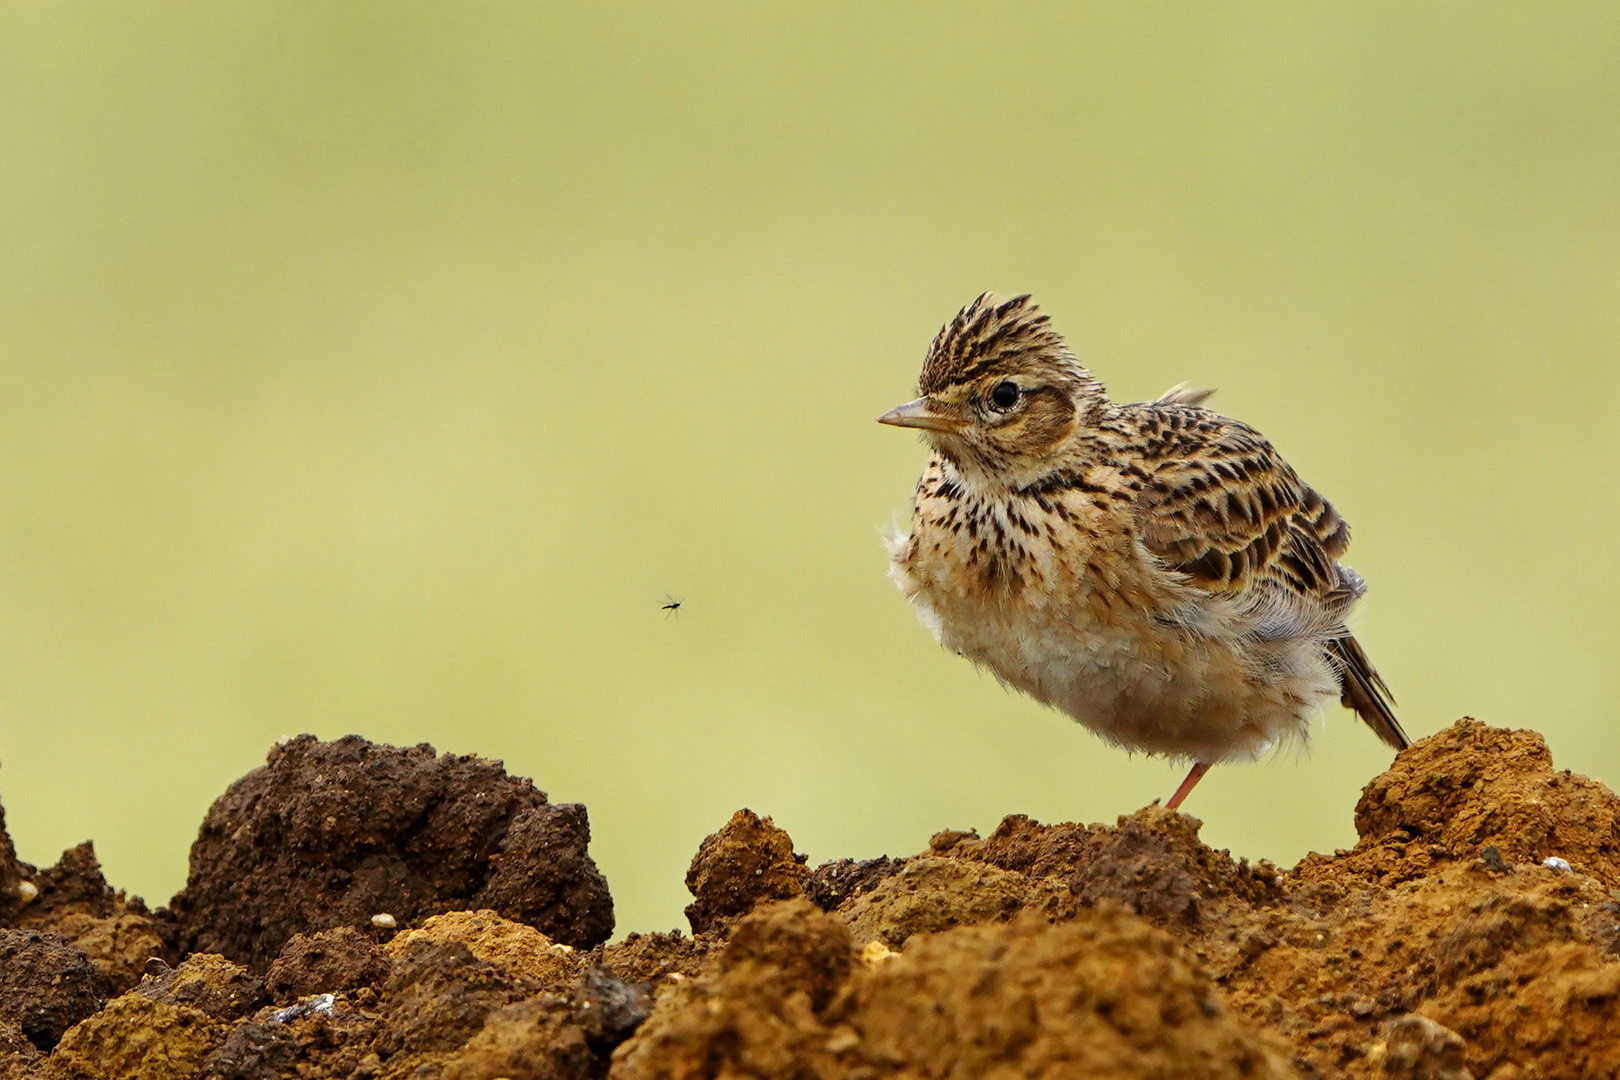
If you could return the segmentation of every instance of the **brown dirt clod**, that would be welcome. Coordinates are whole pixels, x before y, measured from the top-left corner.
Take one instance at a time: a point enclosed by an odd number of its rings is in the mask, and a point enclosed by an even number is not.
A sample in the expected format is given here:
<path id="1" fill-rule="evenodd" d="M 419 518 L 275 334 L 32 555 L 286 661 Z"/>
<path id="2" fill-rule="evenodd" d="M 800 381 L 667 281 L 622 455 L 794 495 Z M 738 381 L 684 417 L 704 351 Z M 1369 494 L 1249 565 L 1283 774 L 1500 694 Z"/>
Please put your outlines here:
<path id="1" fill-rule="evenodd" d="M 61 935 L 86 956 L 102 975 L 106 991 L 111 997 L 120 994 L 136 985 L 147 971 L 149 964 L 163 958 L 165 949 L 157 928 L 150 917 L 126 911 L 103 917 L 71 912 L 50 920 L 48 924 L 52 931 Z"/>
<path id="2" fill-rule="evenodd" d="M 380 1062 L 372 1048 L 381 1025 L 377 1017 L 339 996 L 329 1008 L 304 1010 L 298 1015 L 278 1020 L 278 1014 L 267 1008 L 236 1024 L 203 1063 L 202 1075 L 208 1080 L 282 1080 L 289 1077 L 309 1080 L 367 1080 L 378 1075 Z"/>
<path id="3" fill-rule="evenodd" d="M 373 915 L 390 913 L 401 925 L 452 909 L 488 907 L 533 924 L 556 940 L 586 948 L 609 937 L 614 922 L 608 887 L 585 851 L 588 835 L 583 808 L 555 807 L 527 780 L 508 776 L 499 763 L 469 756 L 438 755 L 426 744 L 404 749 L 375 744 L 353 735 L 326 744 L 305 734 L 273 749 L 266 764 L 238 781 L 212 805 L 192 849 L 188 883 L 169 905 L 180 952 L 215 951 L 263 972 L 295 933 L 309 934 L 341 925 L 368 926 Z"/>
<path id="4" fill-rule="evenodd" d="M 805 899 L 764 904 L 739 920 L 710 972 L 701 978 L 684 981 L 660 994 L 651 1016 L 614 1054 L 613 1080 L 646 1080 L 708 1076 L 764 1077 L 773 1076 L 830 1077 L 837 1057 L 826 1048 L 832 1034 L 819 1015 L 843 987 L 859 961 L 846 927 Z"/>
<path id="5" fill-rule="evenodd" d="M 1081 1075 L 1089 1077 L 1289 1077 L 1286 1047 L 1223 1009 L 1213 983 L 1194 969 L 1168 935 L 1116 910 L 1088 912 L 1055 927 L 1037 916 L 916 937 L 903 953 L 871 965 L 859 964 L 853 942 L 839 922 L 803 900 L 763 906 L 739 922 L 713 975 L 662 997 L 649 1022 L 615 1055 L 614 1080 L 709 1076 L 797 1076 L 835 1078 Z"/>
<path id="6" fill-rule="evenodd" d="M 101 870 L 92 842 L 88 841 L 64 851 L 56 865 L 29 875 L 39 895 L 18 917 L 21 922 L 36 923 L 47 917 L 68 914 L 82 914 L 100 917 L 112 915 L 124 906 L 122 897 L 109 886 Z M 144 913 L 144 904 L 133 903 L 137 911 Z"/>
<path id="7" fill-rule="evenodd" d="M 605 880 L 587 853 L 590 833 L 586 808 L 580 804 L 543 804 L 520 811 L 507 827 L 499 853 L 491 858 L 495 870 L 469 907 L 492 909 L 508 918 L 538 927 L 556 942 L 586 949 L 606 941 L 614 929 L 612 904 Z"/>
<path id="8" fill-rule="evenodd" d="M 861 1036 L 854 1053 L 895 1075 L 952 1076 L 1016 1075 L 1039 1076 L 1084 1060 L 1088 1077 L 1292 1077 L 1287 1045 L 1227 1009 L 1213 983 L 1169 935 L 1114 908 L 1080 911 L 1072 921 L 1052 925 L 1037 916 L 925 937 L 896 958 L 872 967 L 858 983 L 841 1014 Z"/>
<path id="9" fill-rule="evenodd" d="M 133 992 L 149 1000 L 196 1009 L 216 1020 L 233 1021 L 247 1015 L 265 1002 L 264 983 L 245 968 L 218 955 L 198 953 L 189 957 L 181 965 L 149 974 Z"/>
<path id="10" fill-rule="evenodd" d="M 490 1015 L 476 1035 L 443 1063 L 441 1076 L 446 1080 L 599 1080 L 604 1073 L 601 1057 L 591 1048 L 567 998 L 547 994 L 507 1006 Z"/>
<path id="11" fill-rule="evenodd" d="M 759 901 L 787 899 L 801 895 L 810 876 L 804 857 L 794 854 L 791 837 L 768 817 L 762 819 L 750 809 L 739 809 L 722 829 L 704 839 L 686 874 L 686 886 L 695 899 L 685 910 L 694 934 L 723 930 L 732 920 L 749 912 Z"/>
<path id="12" fill-rule="evenodd" d="M 1010 918 L 1031 898 L 1032 884 L 1025 875 L 982 863 L 929 856 L 912 857 L 898 874 L 885 878 L 876 887 L 846 902 L 839 912 L 858 944 L 879 940 L 891 948 L 900 948 L 911 935 Z"/>
<path id="13" fill-rule="evenodd" d="M 0 925 L 60 935 L 86 956 L 103 976 L 103 991 L 113 997 L 137 983 L 151 960 L 167 955 L 161 927 L 151 916 L 142 900 L 113 891 L 104 878 L 92 844 L 87 842 L 64 851 L 57 864 L 42 871 L 28 864 L 17 862 L 0 812 L 0 884 L 0 891 Z M 18 891 L 26 883 L 28 895 Z"/>
<path id="14" fill-rule="evenodd" d="M 559 945 L 531 926 L 505 919 L 494 912 L 487 910 L 451 912 L 429 919 L 418 929 L 400 932 L 385 948 L 388 958 L 399 959 L 417 942 L 458 943 L 465 946 L 474 957 L 547 990 L 565 989 L 586 967 L 583 955 L 568 947 Z"/>
<path id="15" fill-rule="evenodd" d="M 352 926 L 341 926 L 310 935 L 294 934 L 271 966 L 265 978 L 265 987 L 276 1002 L 286 1004 L 308 995 L 379 986 L 389 975 L 389 957 L 362 931 Z"/>
<path id="16" fill-rule="evenodd" d="M 533 995 L 539 988 L 502 967 L 476 958 L 466 945 L 458 941 L 415 940 L 396 958 L 382 994 L 385 1029 L 377 1047 L 382 1057 L 454 1050 L 478 1032 L 489 1014 Z"/>
<path id="17" fill-rule="evenodd" d="M 813 871 L 805 887 L 805 896 L 825 911 L 832 911 L 848 900 L 870 891 L 886 879 L 900 872 L 907 860 L 882 856 L 877 858 L 862 860 L 842 859 L 822 864 Z"/>
<path id="18" fill-rule="evenodd" d="M 24 879 L 23 866 L 18 860 L 15 848 L 6 826 L 4 806 L 0 804 L 0 928 L 10 927 L 25 904 L 19 888 Z"/>
<path id="19" fill-rule="evenodd" d="M 1300 869 L 1309 881 L 1321 866 L 1331 876 L 1342 877 L 1347 870 L 1388 885 L 1424 876 L 1445 862 L 1480 858 L 1492 846 L 1503 864 L 1539 864 L 1549 857 L 1559 857 L 1612 888 L 1620 888 L 1620 798 L 1599 783 L 1567 771 L 1556 771 L 1544 739 L 1536 732 L 1495 728 L 1466 718 L 1403 751 L 1389 770 L 1370 781 L 1354 812 L 1360 840 L 1348 857 L 1328 868 L 1323 856 L 1310 856 Z"/>
<path id="20" fill-rule="evenodd" d="M 622 941 L 605 947 L 600 954 L 600 961 L 622 978 L 656 985 L 672 979 L 679 980 L 697 975 L 713 945 L 711 939 L 689 937 L 677 932 L 670 933 L 630 934 Z"/>
<path id="21" fill-rule="evenodd" d="M 62 936 L 30 930 L 0 930 L 0 1022 L 15 1025 L 22 1035 L 38 1050 L 51 1050 L 69 1028 L 101 1007 L 105 981 L 87 957 Z"/>
<path id="22" fill-rule="evenodd" d="M 1200 821 L 1188 815 L 1151 806 L 1118 819 L 1116 826 L 1062 824 L 1046 826 L 1021 815 L 1008 816 L 988 838 L 957 840 L 943 851 L 950 857 L 977 861 L 1024 873 L 1033 879 L 1062 878 L 1078 903 L 1089 905 L 1104 902 L 1118 903 L 1163 925 L 1173 921 L 1190 927 L 1197 923 L 1206 901 L 1238 901 L 1250 904 L 1270 903 L 1280 895 L 1276 869 L 1264 861 L 1256 867 L 1232 859 L 1228 852 L 1212 850 L 1199 840 Z"/>
<path id="23" fill-rule="evenodd" d="M 155 1001 L 130 992 L 69 1030 L 50 1058 L 47 1075 L 58 1080 L 187 1080 L 201 1075 L 204 1058 L 224 1034 L 223 1027 L 202 1011 L 185 1006 Z"/>

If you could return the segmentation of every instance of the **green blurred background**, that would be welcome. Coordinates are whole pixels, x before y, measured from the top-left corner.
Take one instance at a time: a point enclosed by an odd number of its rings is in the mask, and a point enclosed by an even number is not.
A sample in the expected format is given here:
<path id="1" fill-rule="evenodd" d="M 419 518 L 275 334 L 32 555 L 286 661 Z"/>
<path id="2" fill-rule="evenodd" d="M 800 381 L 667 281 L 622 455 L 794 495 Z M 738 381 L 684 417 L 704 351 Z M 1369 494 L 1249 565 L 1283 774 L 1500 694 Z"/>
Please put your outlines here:
<path id="1" fill-rule="evenodd" d="M 1561 766 L 1620 782 L 1615 716 L 1620 505 L 1620 9 L 1608 4 L 433 4 L 312 3 L 0 5 L 0 794 L 23 857 L 40 864 L 92 836 L 112 882 L 160 903 L 183 883 L 189 841 L 209 802 L 285 733 L 347 734 L 497 757 L 560 799 L 586 802 L 624 932 L 682 925 L 682 873 L 701 838 L 741 805 L 775 816 L 812 860 L 919 851 L 940 827 L 991 829 L 1009 811 L 1051 820 L 1110 820 L 1172 790 L 1176 769 L 1115 751 L 936 648 L 887 579 L 879 530 L 904 510 L 925 449 L 872 418 L 908 396 L 935 328 L 980 290 L 1032 291 L 1118 399 L 1142 399 L 1181 379 L 1221 388 L 1215 405 L 1265 431 L 1355 525 L 1352 561 L 1373 586 L 1358 627 L 1418 736 L 1465 715 L 1544 731 Z M 1284 862 L 1353 842 L 1353 802 L 1390 754 L 1348 714 L 1333 710 L 1308 756 L 1215 770 L 1189 805 L 1215 845 Z"/>

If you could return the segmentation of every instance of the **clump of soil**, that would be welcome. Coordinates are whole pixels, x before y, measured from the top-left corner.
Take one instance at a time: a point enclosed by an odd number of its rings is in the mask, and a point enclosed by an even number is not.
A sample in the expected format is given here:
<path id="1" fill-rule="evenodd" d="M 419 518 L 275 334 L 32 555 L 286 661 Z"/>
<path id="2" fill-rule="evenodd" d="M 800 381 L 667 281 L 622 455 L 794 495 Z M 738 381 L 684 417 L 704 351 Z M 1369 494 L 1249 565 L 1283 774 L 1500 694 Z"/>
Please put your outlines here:
<path id="1" fill-rule="evenodd" d="M 1030 880 L 1025 875 L 966 860 L 921 856 L 910 859 L 899 873 L 887 877 L 870 890 L 851 898 L 835 909 L 862 941 L 879 941 L 896 950 L 915 934 L 934 932 L 1008 918 L 1037 899 Z"/>
<path id="2" fill-rule="evenodd" d="M 1083 1028 L 1087 1076 L 1268 1075 L 1518 1080 L 1620 1075 L 1620 890 L 1620 799 L 1588 778 L 1555 771 L 1540 736 L 1463 721 L 1409 749 L 1367 788 L 1356 812 L 1361 839 L 1353 851 L 1309 856 L 1291 871 L 1234 859 L 1199 842 L 1197 819 L 1150 808 L 1106 825 L 1046 824 L 1009 816 L 990 836 L 944 831 L 917 857 L 828 864 L 814 872 L 805 891 L 876 965 L 854 969 L 825 1007 L 763 990 L 758 972 L 744 978 L 722 960 L 660 1002 L 652 1020 L 620 1050 L 614 1076 L 664 1076 L 710 1061 L 691 1075 L 765 1075 L 788 1062 L 812 1076 L 969 1076 L 1005 1069 L 1032 1076 L 1081 1050 L 1046 1039 L 1048 1014 L 1039 995 L 1043 958 L 1056 952 L 1067 992 L 1085 996 L 1105 984 L 1086 975 L 1094 959 L 1128 956 L 1156 974 L 1138 981 L 1122 962 L 1106 984 L 1125 988 L 1100 1010 L 1133 1014 L 1130 1052 L 1108 1049 L 1110 1036 L 1073 1016 L 1053 1023 L 1065 1034 Z M 880 1010 L 877 972 L 909 971 L 911 989 Z M 1202 1034 L 1181 1029 L 1200 993 L 1217 1013 Z M 789 918 L 780 907 L 758 906 L 748 920 Z M 1090 936 L 1066 954 L 1062 942 L 1080 929 Z M 1004 979 L 1020 989 L 998 998 Z"/>
<path id="3" fill-rule="evenodd" d="M 1398 756 L 1390 769 L 1367 784 L 1355 810 L 1359 842 L 1348 857 L 1330 861 L 1313 854 L 1298 868 L 1301 878 L 1341 878 L 1348 872 L 1389 885 L 1430 875 L 1446 862 L 1480 857 L 1490 847 L 1505 864 L 1537 864 L 1556 856 L 1611 888 L 1620 888 L 1620 803 L 1606 786 L 1567 770 L 1555 771 L 1545 742 L 1536 732 L 1492 728 L 1473 720 L 1465 720 L 1422 741 Z"/>
<path id="4" fill-rule="evenodd" d="M 368 934 L 353 926 L 341 926 L 310 935 L 296 934 L 289 939 L 264 978 L 264 989 L 280 1004 L 290 1004 L 305 996 L 377 986 L 389 973 L 389 958 Z"/>
<path id="5" fill-rule="evenodd" d="M 724 828 L 704 840 L 687 873 L 685 883 L 695 899 L 685 911 L 694 934 L 723 930 L 734 917 L 747 913 L 761 899 L 787 899 L 801 895 L 811 874 L 805 864 L 807 857 L 794 853 L 792 839 L 768 817 L 762 819 L 749 809 L 738 810 Z"/>
<path id="6" fill-rule="evenodd" d="M 354 736 L 326 744 L 304 735 L 272 750 L 267 764 L 234 784 L 212 807 L 194 843 L 187 888 L 156 916 L 108 886 L 87 843 L 44 872 L 18 861 L 0 822 L 0 1077 L 381 1077 L 414 1075 L 418 1068 L 442 1076 L 605 1076 L 609 1055 L 650 1010 L 650 986 L 600 965 L 609 956 L 660 984 L 696 970 L 706 948 L 678 935 L 647 935 L 605 949 L 613 924 L 611 896 L 588 851 L 589 829 L 584 806 L 552 804 L 529 780 L 507 776 L 499 762 L 376 745 Z"/>
<path id="7" fill-rule="evenodd" d="M 611 899 L 588 854 L 584 807 L 558 806 L 492 762 L 346 740 L 294 739 L 216 802 L 197 839 L 187 889 L 157 916 L 108 887 L 87 844 L 44 872 L 16 861 L 0 817 L 0 1077 L 137 1077 L 628 1080 L 791 1076 L 824 1080 L 1000 1076 L 1349 1078 L 1353 1080 L 1523 1080 L 1620 1076 L 1620 800 L 1596 782 L 1555 769 L 1540 737 L 1465 720 L 1407 749 L 1361 796 L 1354 850 L 1308 857 L 1291 870 L 1237 860 L 1200 842 L 1198 820 L 1152 807 L 1107 825 L 1047 824 L 1012 815 L 988 835 L 943 831 L 918 856 L 829 863 L 812 870 L 771 820 L 743 810 L 701 845 L 688 874 L 692 933 L 633 934 L 610 946 Z"/>
<path id="8" fill-rule="evenodd" d="M 0 811 L 0 883 L 11 882 L 0 898 L 0 927 L 39 931 L 61 936 L 87 958 L 101 975 L 100 989 L 104 996 L 115 996 L 137 983 L 149 964 L 171 956 L 160 935 L 160 928 L 142 901 L 112 890 L 102 874 L 91 843 L 86 842 L 64 852 L 56 865 L 42 870 L 17 860 Z"/>
<path id="9" fill-rule="evenodd" d="M 95 1012 L 102 1004 L 102 979 L 86 955 L 61 936 L 34 931 L 0 930 L 0 1020 L 0 1024 L 16 1030 L 36 1049 L 48 1051 L 54 1047 L 67 1029 Z"/>
<path id="10" fill-rule="evenodd" d="M 859 860 L 843 859 L 826 863 L 815 869 L 805 886 L 804 895 L 824 911 L 833 910 L 849 899 L 871 890 L 888 877 L 899 872 L 905 865 L 906 859 L 882 856 L 874 859 Z"/>
<path id="11" fill-rule="evenodd" d="M 219 1021 L 235 1021 L 267 1003 L 265 981 L 255 977 L 246 969 L 217 954 L 196 953 L 190 956 L 178 967 L 162 967 L 143 980 L 133 993 L 148 1000 L 196 1009 Z"/>
<path id="12" fill-rule="evenodd" d="M 264 971 L 293 935 L 367 923 L 378 915 L 402 924 L 454 909 L 487 908 L 538 927 L 558 941 L 587 948 L 608 939 L 614 926 L 609 888 L 586 851 L 590 833 L 582 805 L 554 805 L 528 780 L 507 776 L 500 763 L 470 756 L 438 755 L 426 744 L 403 749 L 373 744 L 354 735 L 325 744 L 306 734 L 273 749 L 266 764 L 235 783 L 211 807 L 191 851 L 189 880 L 167 909 L 177 953 L 214 952 Z"/>
<path id="13" fill-rule="evenodd" d="M 663 996 L 651 1018 L 617 1054 L 612 1075 L 625 1080 L 703 1076 L 810 1076 L 826 1078 L 1084 1075 L 1090 1077 L 1289 1077 L 1287 1045 L 1226 1013 L 1212 980 L 1196 970 L 1168 935 L 1112 907 L 1085 910 L 1056 925 L 1034 914 L 919 937 L 904 952 L 868 951 L 865 963 L 848 926 L 803 900 L 764 904 L 738 924 L 711 974 Z"/>
<path id="14" fill-rule="evenodd" d="M 48 1061 L 46 1076 L 68 1080 L 158 1080 L 199 1075 L 204 1060 L 226 1032 L 224 1027 L 197 1009 L 152 1000 L 134 993 L 115 999 L 103 1009 L 71 1028 Z"/>

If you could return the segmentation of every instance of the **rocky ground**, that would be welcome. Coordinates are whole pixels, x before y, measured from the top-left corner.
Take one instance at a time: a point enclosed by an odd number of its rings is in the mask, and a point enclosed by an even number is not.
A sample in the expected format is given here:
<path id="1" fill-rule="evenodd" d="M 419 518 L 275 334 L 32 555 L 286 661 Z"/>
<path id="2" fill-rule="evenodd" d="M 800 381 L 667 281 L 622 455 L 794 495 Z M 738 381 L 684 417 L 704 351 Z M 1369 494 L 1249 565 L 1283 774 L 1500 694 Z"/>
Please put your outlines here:
<path id="1" fill-rule="evenodd" d="M 772 821 L 742 809 L 698 850 L 687 876 L 692 934 L 633 934 L 612 946 L 612 897 L 589 855 L 585 808 L 556 803 L 491 760 L 304 736 L 283 745 L 214 803 L 193 847 L 187 888 L 157 912 L 109 888 L 87 843 L 44 871 L 18 862 L 0 817 L 0 1078 L 615 1078 L 1042 1078 L 1315 1077 L 1508 1080 L 1620 1076 L 1620 800 L 1597 782 L 1554 768 L 1540 736 L 1463 721 L 1411 747 L 1366 788 L 1357 808 L 1358 846 L 1282 869 L 1204 847 L 1196 818 L 1149 808 L 1107 825 L 1047 824 L 1010 816 L 989 836 L 942 831 L 920 855 L 809 867 Z"/>

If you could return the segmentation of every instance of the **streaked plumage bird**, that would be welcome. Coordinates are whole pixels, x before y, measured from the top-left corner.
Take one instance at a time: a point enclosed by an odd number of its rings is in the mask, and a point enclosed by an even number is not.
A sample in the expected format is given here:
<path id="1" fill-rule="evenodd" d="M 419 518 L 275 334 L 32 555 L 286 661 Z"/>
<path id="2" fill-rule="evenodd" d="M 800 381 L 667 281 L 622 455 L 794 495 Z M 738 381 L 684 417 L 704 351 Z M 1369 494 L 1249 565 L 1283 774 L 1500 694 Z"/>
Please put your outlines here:
<path id="1" fill-rule="evenodd" d="M 1166 805 L 1176 808 L 1211 764 L 1257 757 L 1284 740 L 1306 738 L 1310 714 L 1336 697 L 1395 749 L 1408 746 L 1387 688 L 1344 622 L 1366 585 L 1339 560 L 1349 543 L 1348 524 L 1255 430 L 1200 406 L 1208 392 L 1177 387 L 1151 403 L 1113 404 L 1027 295 L 1000 300 L 987 292 L 961 311 L 937 334 L 923 366 L 918 398 L 879 417 L 881 423 L 921 429 L 935 451 L 916 488 L 910 533 L 893 539 L 891 574 L 943 645 L 990 669 L 1001 681 L 1061 710 L 1116 746 L 1192 761 L 1191 772 Z"/>

